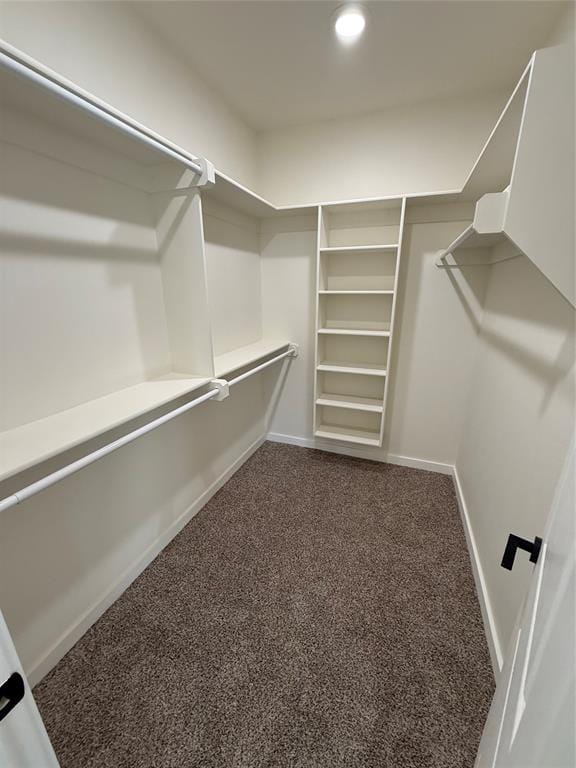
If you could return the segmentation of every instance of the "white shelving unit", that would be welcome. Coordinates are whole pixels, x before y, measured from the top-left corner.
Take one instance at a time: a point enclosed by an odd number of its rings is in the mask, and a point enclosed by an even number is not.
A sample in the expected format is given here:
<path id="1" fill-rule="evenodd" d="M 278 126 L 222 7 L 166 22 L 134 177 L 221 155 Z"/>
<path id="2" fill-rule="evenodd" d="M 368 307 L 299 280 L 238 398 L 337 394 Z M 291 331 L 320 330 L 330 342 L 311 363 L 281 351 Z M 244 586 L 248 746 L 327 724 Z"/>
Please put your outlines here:
<path id="1" fill-rule="evenodd" d="M 208 164 L 17 51 L 0 44 L 0 52 L 31 72 L 32 78 L 12 67 L 0 69 L 3 99 L 2 138 L 5 143 L 3 175 L 6 282 L 0 316 L 3 350 L 0 423 L 1 478 L 14 474 L 201 387 L 213 376 L 224 376 L 284 349 L 288 341 L 270 339 L 262 317 L 260 224 L 266 219 L 318 212 L 314 430 L 317 437 L 381 446 L 384 433 L 406 197 L 277 207 L 218 171 L 213 185 L 197 188 L 206 181 Z M 542 109 L 551 89 L 530 74 L 564 77 L 566 68 L 556 48 L 539 53 L 526 69 L 462 189 L 409 197 L 414 216 L 419 206 L 476 205 L 474 220 L 440 255 L 439 266 L 450 266 L 448 255 L 465 264 L 479 256 L 487 265 L 520 252 L 515 242 L 569 300 L 574 302 L 571 234 L 556 225 L 556 195 L 547 194 L 551 185 L 533 182 L 550 172 L 537 149 L 546 130 L 558 164 L 569 169 L 568 154 L 552 124 L 539 125 L 536 113 L 548 115 L 555 107 Z M 554 248 L 537 240 L 529 225 L 533 210 L 544 211 L 550 225 L 539 230 L 554 232 Z M 561 198 L 570 209 L 571 191 L 565 183 Z M 537 190 L 541 204 L 530 201 Z"/>
<path id="2" fill-rule="evenodd" d="M 314 394 L 314 433 L 316 437 L 375 447 L 382 446 L 388 385 L 389 364 L 392 345 L 397 293 L 399 261 L 405 210 L 405 198 L 371 202 L 320 206 L 318 214 L 315 387 Z"/>
<path id="3" fill-rule="evenodd" d="M 0 373 L 0 481 L 5 480 L 174 401 L 186 402 L 213 379 L 250 366 L 287 348 L 289 341 L 266 338 L 261 316 L 259 217 L 284 216 L 283 212 L 219 173 L 211 180 L 210 166 L 4 43 L 0 47 L 0 82 L 3 98 L 2 126 L 3 176 L 2 258 L 3 300 L 0 304 L 0 344 L 4 353 Z M 225 225 L 217 219 L 226 208 Z"/>

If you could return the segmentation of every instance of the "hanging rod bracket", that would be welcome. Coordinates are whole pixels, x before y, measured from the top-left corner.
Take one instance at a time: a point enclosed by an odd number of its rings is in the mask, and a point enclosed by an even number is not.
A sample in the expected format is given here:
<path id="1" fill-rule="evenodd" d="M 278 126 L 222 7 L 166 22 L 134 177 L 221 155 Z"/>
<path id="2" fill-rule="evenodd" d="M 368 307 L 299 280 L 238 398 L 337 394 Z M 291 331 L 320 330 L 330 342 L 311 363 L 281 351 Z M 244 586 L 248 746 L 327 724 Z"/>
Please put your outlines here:
<path id="1" fill-rule="evenodd" d="M 202 171 L 195 185 L 197 187 L 210 187 L 214 186 L 216 182 L 215 175 L 215 167 L 210 161 L 204 158 L 199 158 L 197 162 L 202 167 Z"/>
<path id="2" fill-rule="evenodd" d="M 295 358 L 299 357 L 299 345 L 294 343 L 290 343 L 289 346 L 289 356 Z"/>
<path id="3" fill-rule="evenodd" d="M 203 158 L 197 158 L 194 162 L 200 167 L 199 172 L 183 165 L 176 165 L 172 162 L 164 162 L 149 167 L 149 177 L 148 190 L 152 193 L 172 193 L 183 195 L 203 189 L 208 189 L 215 185 L 215 168 L 211 162 Z"/>
<path id="4" fill-rule="evenodd" d="M 218 394 L 213 397 L 214 401 L 221 401 L 229 397 L 229 382 L 224 379 L 213 379 L 210 383 L 210 388 L 218 390 Z"/>

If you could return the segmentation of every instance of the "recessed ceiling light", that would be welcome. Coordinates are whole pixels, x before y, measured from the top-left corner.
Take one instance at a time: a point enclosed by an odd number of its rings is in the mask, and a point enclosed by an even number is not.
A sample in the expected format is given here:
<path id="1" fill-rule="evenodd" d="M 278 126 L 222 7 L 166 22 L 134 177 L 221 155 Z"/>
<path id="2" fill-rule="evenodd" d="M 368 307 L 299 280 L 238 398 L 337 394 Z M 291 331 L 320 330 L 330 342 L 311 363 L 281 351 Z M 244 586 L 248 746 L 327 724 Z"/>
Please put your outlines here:
<path id="1" fill-rule="evenodd" d="M 354 4 L 348 4 L 340 8 L 336 11 L 334 24 L 337 37 L 341 42 L 349 44 L 354 42 L 359 39 L 364 30 L 366 23 L 366 17 L 364 9 L 360 5 Z"/>

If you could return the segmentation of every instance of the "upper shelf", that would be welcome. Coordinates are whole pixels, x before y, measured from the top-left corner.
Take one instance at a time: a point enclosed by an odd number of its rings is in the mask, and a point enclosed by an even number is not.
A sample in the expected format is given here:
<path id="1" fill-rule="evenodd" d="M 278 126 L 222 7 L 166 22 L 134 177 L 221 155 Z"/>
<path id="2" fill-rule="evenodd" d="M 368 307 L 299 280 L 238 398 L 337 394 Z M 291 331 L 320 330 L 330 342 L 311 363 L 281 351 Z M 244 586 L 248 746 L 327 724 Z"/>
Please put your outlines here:
<path id="1" fill-rule="evenodd" d="M 5 43 L 0 43 L 0 56 L 14 60 L 39 77 L 37 81 L 0 66 L 0 86 L 4 106 L 12 106 L 50 124 L 63 134 L 82 138 L 112 151 L 146 168 L 162 164 L 176 167 L 183 162 L 201 162 L 193 155 L 20 51 Z M 424 194 L 418 193 L 405 195 L 415 205 L 469 200 L 475 202 L 483 193 L 503 190 L 510 180 L 532 62 L 531 61 L 506 105 L 461 190 L 441 191 Z M 314 213 L 320 205 L 329 213 L 356 206 L 360 211 L 371 206 L 398 207 L 399 196 L 341 201 L 320 202 L 301 205 L 277 206 L 217 170 L 214 187 L 204 189 L 205 194 L 248 215 L 260 218 Z M 53 85 L 78 98 L 76 104 L 59 97 Z M 123 130 L 97 117 L 104 114 L 123 123 Z M 163 149 L 146 142 L 145 137 L 158 143 Z M 397 247 L 392 244 L 383 244 L 380 249 Z M 127 127 L 133 131 L 131 135 L 125 132 Z"/>
<path id="2" fill-rule="evenodd" d="M 11 108 L 21 114 L 42 122 L 66 137 L 84 140 L 93 145 L 110 150 L 140 166 L 148 167 L 163 164 L 193 168 L 195 172 L 201 171 L 202 161 L 140 123 L 18 50 L 0 41 L 0 85 L 3 109 Z"/>
<path id="3" fill-rule="evenodd" d="M 205 191 L 205 195 L 218 201 L 247 215 L 257 218 L 268 218 L 294 215 L 299 213 L 306 214 L 313 214 L 318 207 L 314 205 L 276 206 L 250 190 L 246 187 L 217 170 L 215 175 L 216 179 L 215 185 Z"/>
<path id="4" fill-rule="evenodd" d="M 215 377 L 222 378 L 230 373 L 257 361 L 261 359 L 283 351 L 289 346 L 290 342 L 285 340 L 260 340 L 260 341 L 241 347 L 224 354 L 215 357 L 214 361 Z"/>
<path id="5" fill-rule="evenodd" d="M 473 222 L 443 251 L 439 255 L 437 266 L 441 267 L 454 266 L 471 266 L 470 262 L 458 261 L 459 254 L 463 251 L 469 251 L 473 249 L 492 249 L 499 245 L 507 245 L 508 249 L 503 258 L 509 258 L 520 253 L 504 232 L 506 214 L 509 201 L 509 188 L 502 192 L 483 195 L 476 205 L 475 213 Z M 454 264 L 447 264 L 447 258 L 450 254 L 456 259 Z M 479 263 L 488 265 L 496 262 L 491 259 L 484 259 Z"/>
<path id="6" fill-rule="evenodd" d="M 389 244 L 350 246 L 340 246 L 320 247 L 320 253 L 332 254 L 377 253 L 383 251 L 392 251 L 398 249 L 398 243 L 387 243 Z"/>
<path id="7" fill-rule="evenodd" d="M 411 206 L 419 206 L 429 204 L 476 202 L 483 194 L 503 191 L 510 183 L 516 155 L 517 148 L 533 62 L 532 59 L 524 71 L 494 126 L 461 189 L 448 192 L 441 191 L 407 196 Z"/>
<path id="8" fill-rule="evenodd" d="M 510 184 L 524 108 L 532 62 L 530 62 L 523 73 L 516 87 L 504 108 L 495 126 L 487 140 L 462 189 L 461 200 L 478 200 L 484 193 L 500 192 Z"/>
<path id="9" fill-rule="evenodd" d="M 160 377 L 134 385 L 30 423 L 0 433 L 0 480 L 12 476 L 144 414 L 198 389 L 209 383 L 210 379 L 175 373 L 171 373 Z"/>

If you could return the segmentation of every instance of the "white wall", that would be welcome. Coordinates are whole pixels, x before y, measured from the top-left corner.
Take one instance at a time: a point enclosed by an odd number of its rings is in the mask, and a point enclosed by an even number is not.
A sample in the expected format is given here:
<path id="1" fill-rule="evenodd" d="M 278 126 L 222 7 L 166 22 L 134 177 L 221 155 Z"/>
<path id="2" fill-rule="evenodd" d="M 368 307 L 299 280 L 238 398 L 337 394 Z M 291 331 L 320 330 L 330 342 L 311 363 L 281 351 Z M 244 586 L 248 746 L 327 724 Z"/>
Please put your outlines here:
<path id="1" fill-rule="evenodd" d="M 0 428 L 9 429 L 168 372 L 171 366 L 161 274 L 150 201 L 147 194 L 10 143 L 2 145 L 2 174 L 0 204 L 0 254 L 2 294 L 0 305 Z"/>
<path id="2" fill-rule="evenodd" d="M 393 196 L 411 193 L 460 188 L 490 132 L 509 94 L 498 93 L 442 102 L 434 102 L 343 120 L 316 123 L 299 127 L 264 132 L 258 136 L 258 163 L 257 186 L 259 193 L 278 204 L 305 203 L 364 197 Z"/>
<path id="3" fill-rule="evenodd" d="M 264 332 L 269 338 L 289 339 L 300 346 L 300 356 L 282 369 L 272 368 L 266 375 L 267 392 L 271 409 L 269 429 L 273 432 L 303 439 L 311 438 L 312 432 L 314 357 L 314 323 L 316 264 L 316 216 L 298 216 L 263 222 L 261 237 L 262 259 L 262 315 Z"/>
<path id="4" fill-rule="evenodd" d="M 551 46 L 567 43 L 574 43 L 576 32 L 576 5 L 572 2 L 564 3 L 565 9 L 544 45 Z"/>
<path id="5" fill-rule="evenodd" d="M 247 185 L 255 184 L 255 163 L 256 137 L 254 131 L 243 122 L 230 107 L 166 46 L 126 4 L 115 2 L 16 2 L 5 0 L 0 6 L 0 34 L 5 40 L 140 122 L 197 155 L 207 157 L 220 169 Z"/>
<path id="6" fill-rule="evenodd" d="M 556 187 L 561 201 L 547 208 L 548 201 L 523 206 L 521 183 L 512 182 L 511 193 L 521 196 L 515 207 L 514 228 L 506 229 L 535 262 L 523 257 L 497 265 L 491 269 L 465 421 L 456 466 L 485 581 L 486 601 L 492 614 L 494 641 L 502 653 L 506 651 L 517 613 L 528 588 L 534 568 L 520 552 L 512 574 L 499 567 L 508 534 L 513 533 L 529 539 L 544 532 L 556 485 L 575 426 L 576 364 L 575 334 L 576 314 L 573 307 L 535 265 L 574 260 L 573 217 L 574 166 L 569 164 L 570 150 L 563 142 L 574 143 L 573 129 L 557 107 L 546 102 L 552 92 L 569 115 L 574 114 L 574 47 L 567 62 L 556 71 L 550 68 L 551 57 L 537 57 L 525 120 L 532 119 L 532 133 L 525 122 L 521 137 L 536 158 L 543 132 L 533 128 L 534 120 L 553 112 L 565 128 L 555 136 L 556 155 L 550 151 L 547 167 L 552 169 L 546 188 Z M 574 6 L 568 8 L 549 42 L 574 44 Z M 536 178 L 542 178 L 529 165 L 535 162 L 525 148 L 518 153 L 516 174 L 525 173 L 522 183 L 531 178 L 530 195 Z M 566 283 L 558 282 L 567 296 L 571 293 Z"/>
<path id="7" fill-rule="evenodd" d="M 524 553 L 519 553 L 513 572 L 504 571 L 499 565 L 509 532 L 530 539 L 543 533 L 555 489 L 574 428 L 575 367 L 574 309 L 527 259 L 521 258 L 492 267 L 487 294 L 477 359 L 473 371 L 464 427 L 456 465 L 485 577 L 498 640 L 502 650 L 506 649 L 520 604 L 526 592 L 533 569 Z"/>
<path id="8" fill-rule="evenodd" d="M 262 336 L 260 259 L 259 221 L 207 198 L 203 199 L 203 212 L 208 291 L 214 354 L 218 356 L 260 340 Z"/>

